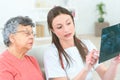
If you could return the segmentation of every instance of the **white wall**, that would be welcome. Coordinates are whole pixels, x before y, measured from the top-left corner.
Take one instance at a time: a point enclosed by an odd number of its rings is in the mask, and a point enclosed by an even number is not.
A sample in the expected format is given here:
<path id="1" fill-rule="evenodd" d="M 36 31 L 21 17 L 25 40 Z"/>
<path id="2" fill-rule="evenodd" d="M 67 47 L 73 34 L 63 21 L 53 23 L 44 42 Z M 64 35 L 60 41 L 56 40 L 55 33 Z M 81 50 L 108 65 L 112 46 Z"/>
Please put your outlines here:
<path id="1" fill-rule="evenodd" d="M 120 7 L 119 2 L 120 4 L 120 0 L 40 0 L 41 2 L 41 6 L 44 7 L 48 7 L 48 8 L 58 5 L 66 6 L 65 5 L 70 8 L 74 8 L 76 12 L 76 17 L 75 21 L 76 27 L 76 34 L 94 34 L 94 22 L 96 22 L 98 17 L 96 9 L 96 4 L 102 1 L 106 4 L 106 10 L 107 14 L 105 16 L 105 20 L 109 22 L 111 26 L 112 25 L 118 23 L 119 23 L 120 19 L 120 9 L 119 9 Z M 35 1 L 37 0 L 0 0 L 0 28 L 3 27 L 4 24 L 10 17 L 20 15 L 30 16 L 34 20 L 40 17 L 38 15 L 39 13 L 36 15 L 34 11 L 29 11 L 35 8 Z M 68 3 L 66 4 L 64 4 L 64 1 L 68 1 Z M 1 42 L 2 39 L 0 39 Z M 48 34 L 47 32 L 46 34 Z M 1 38 L 1 34 L 0 37 Z M 47 31 L 47 28 L 46 29 Z"/>
<path id="2" fill-rule="evenodd" d="M 22 14 L 22 10 L 26 8 L 27 9 L 28 8 L 32 8 L 33 7 L 32 4 L 33 4 L 31 0 L 31 3 L 30 0 L 0 0 L 0 42 L 2 43 L 3 40 L 2 39 L 1 29 L 2 30 L 1 28 L 5 25 L 4 24 L 10 17 L 20 15 Z M 27 3 L 30 2 L 29 4 Z"/>
<path id="3" fill-rule="evenodd" d="M 0 14 L 0 43 L 4 42 L 3 41 L 1 32 L 4 25 L 7 20 L 11 17 L 22 15 L 23 16 L 28 16 L 34 19 L 32 20 L 34 21 L 39 20 L 39 11 L 37 12 L 38 11 L 33 9 L 35 9 L 35 4 L 36 0 L 0 0 L 0 11 L 1 9 Z M 63 0 L 40 0 L 41 5 L 40 3 L 40 5 L 43 7 L 48 7 L 48 8 L 58 5 L 63 5 Z M 47 33 L 45 34 L 49 34 L 48 33 L 46 30 Z"/>
<path id="4" fill-rule="evenodd" d="M 110 24 L 111 25 L 118 23 L 120 23 L 120 8 L 119 10 L 120 6 L 120 0 L 69 0 L 69 4 L 70 4 L 69 6 L 76 7 L 74 8 L 78 10 L 77 11 L 78 17 L 77 24 L 76 28 L 77 34 L 94 34 L 94 22 L 96 22 L 98 17 L 97 11 L 96 8 L 96 4 L 97 4 L 102 1 L 103 2 L 105 3 L 106 7 L 105 7 L 107 14 L 105 16 L 105 21 L 108 21 Z"/>

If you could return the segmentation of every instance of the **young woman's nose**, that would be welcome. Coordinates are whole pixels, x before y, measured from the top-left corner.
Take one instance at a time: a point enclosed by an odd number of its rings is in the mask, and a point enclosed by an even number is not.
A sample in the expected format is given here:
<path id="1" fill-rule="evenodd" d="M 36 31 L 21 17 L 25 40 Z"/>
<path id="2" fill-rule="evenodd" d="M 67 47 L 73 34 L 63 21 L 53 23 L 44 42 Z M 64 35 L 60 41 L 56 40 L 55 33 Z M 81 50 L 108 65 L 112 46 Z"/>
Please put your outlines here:
<path id="1" fill-rule="evenodd" d="M 66 32 L 69 31 L 69 27 L 65 25 L 64 28 L 65 33 Z"/>

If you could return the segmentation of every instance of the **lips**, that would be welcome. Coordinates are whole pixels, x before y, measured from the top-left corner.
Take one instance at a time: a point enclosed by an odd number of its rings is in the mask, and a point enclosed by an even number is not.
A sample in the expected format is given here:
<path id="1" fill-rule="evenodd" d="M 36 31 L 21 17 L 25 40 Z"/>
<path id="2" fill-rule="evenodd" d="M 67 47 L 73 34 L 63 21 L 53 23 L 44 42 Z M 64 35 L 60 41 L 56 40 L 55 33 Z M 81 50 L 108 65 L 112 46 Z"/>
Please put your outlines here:
<path id="1" fill-rule="evenodd" d="M 33 45 L 33 42 L 29 42 L 28 44 Z"/>
<path id="2" fill-rule="evenodd" d="M 69 33 L 63 36 L 67 37 L 71 36 L 71 33 Z"/>

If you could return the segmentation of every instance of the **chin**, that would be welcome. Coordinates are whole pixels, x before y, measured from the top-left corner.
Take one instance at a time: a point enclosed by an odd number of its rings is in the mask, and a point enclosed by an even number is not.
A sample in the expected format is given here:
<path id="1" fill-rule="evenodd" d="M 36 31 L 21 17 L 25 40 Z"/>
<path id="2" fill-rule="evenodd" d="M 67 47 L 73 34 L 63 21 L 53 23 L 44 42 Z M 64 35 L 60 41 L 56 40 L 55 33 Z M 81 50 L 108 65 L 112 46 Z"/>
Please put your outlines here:
<path id="1" fill-rule="evenodd" d="M 70 37 L 65 39 L 66 41 L 73 40 L 73 37 Z"/>
<path id="2" fill-rule="evenodd" d="M 31 47 L 27 47 L 28 50 L 32 49 L 32 45 Z"/>

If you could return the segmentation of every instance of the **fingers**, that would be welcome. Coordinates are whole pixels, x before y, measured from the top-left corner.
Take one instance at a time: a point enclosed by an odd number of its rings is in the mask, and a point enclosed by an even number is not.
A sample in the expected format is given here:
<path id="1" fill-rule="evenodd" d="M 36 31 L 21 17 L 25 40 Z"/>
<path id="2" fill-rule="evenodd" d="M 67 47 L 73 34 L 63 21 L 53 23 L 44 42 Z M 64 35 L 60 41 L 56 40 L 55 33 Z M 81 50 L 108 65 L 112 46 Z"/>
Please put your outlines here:
<path id="1" fill-rule="evenodd" d="M 94 65 L 97 61 L 99 56 L 99 52 L 94 49 L 86 56 L 86 63 L 89 64 Z"/>
<path id="2" fill-rule="evenodd" d="M 112 61 L 112 63 L 117 64 L 119 64 L 120 62 L 120 53 L 119 55 L 115 57 Z"/>
<path id="3" fill-rule="evenodd" d="M 119 55 L 115 57 L 115 60 L 120 60 L 120 53 Z"/>
<path id="4" fill-rule="evenodd" d="M 98 60 L 99 54 L 99 52 L 94 49 L 86 56 L 86 66 L 89 71 L 94 65 L 95 65 Z"/>
<path id="5" fill-rule="evenodd" d="M 98 58 L 99 56 L 99 51 L 95 51 L 94 54 L 94 56 Z"/>

